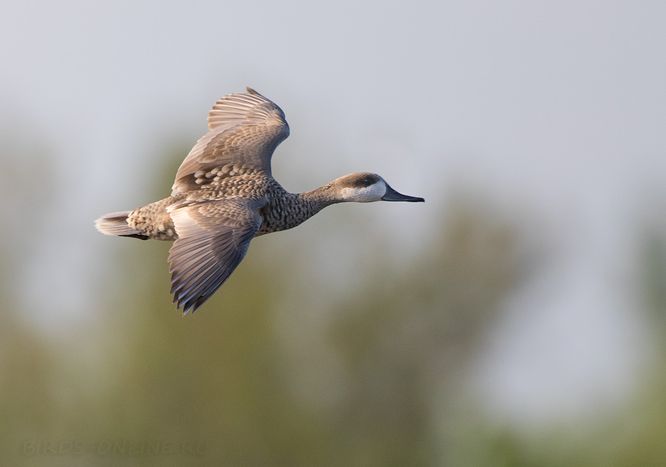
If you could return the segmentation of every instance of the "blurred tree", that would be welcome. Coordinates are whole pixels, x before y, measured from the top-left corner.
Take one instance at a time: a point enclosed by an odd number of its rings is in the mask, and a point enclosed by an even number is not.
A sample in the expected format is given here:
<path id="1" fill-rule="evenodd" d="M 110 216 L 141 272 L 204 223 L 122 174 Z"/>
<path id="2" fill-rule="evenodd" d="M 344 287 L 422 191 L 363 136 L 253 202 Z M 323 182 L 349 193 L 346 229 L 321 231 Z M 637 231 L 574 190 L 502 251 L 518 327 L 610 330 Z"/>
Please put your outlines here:
<path id="1" fill-rule="evenodd" d="M 168 300 L 168 279 L 164 265 L 166 246 L 142 247 L 132 257 L 142 257 L 140 280 L 116 285 L 126 297 L 113 305 L 119 310 L 109 314 L 109 329 L 122 338 L 109 349 L 118 359 L 105 365 L 118 371 L 104 405 L 114 412 L 93 436 L 98 438 L 165 439 L 205 445 L 205 459 L 227 465 L 437 465 L 441 459 L 441 439 L 434 435 L 440 420 L 434 406 L 444 392 L 452 392 L 474 355 L 482 335 L 492 325 L 501 303 L 519 278 L 518 241 L 513 228 L 464 203 L 452 205 L 450 219 L 432 245 L 426 245 L 422 257 L 393 269 L 378 256 L 374 269 L 384 273 L 363 278 L 345 298 L 326 296 L 312 312 L 333 314 L 334 319 L 323 329 L 298 328 L 300 333 L 320 333 L 317 349 L 300 349 L 304 352 L 333 352 L 345 370 L 330 381 L 338 402 L 323 409 L 311 403 L 316 394 L 302 401 L 289 378 L 293 368 L 276 327 L 276 315 L 285 298 L 284 278 L 289 276 L 286 259 L 279 269 L 252 255 L 203 311 L 185 319 L 179 317 Z M 299 371 L 321 375 L 320 363 L 311 360 L 311 366 L 299 366 Z M 160 457 L 140 459 L 147 465 L 162 463 Z M 318 292 L 300 291 L 299 296 Z"/>
<path id="2" fill-rule="evenodd" d="M 355 238 L 373 238 L 373 245 L 365 251 L 366 269 L 382 274 L 359 274 L 343 293 L 293 285 L 298 260 L 286 252 L 271 252 L 271 256 L 250 254 L 231 280 L 196 315 L 182 318 L 170 302 L 166 256 L 169 244 L 121 239 L 124 253 L 110 262 L 99 259 L 98 263 L 112 266 L 99 274 L 97 321 L 75 328 L 60 341 L 44 334 L 23 319 L 26 289 L 17 276 L 26 260 L 39 261 L 30 245 L 37 241 L 54 199 L 47 194 L 58 184 L 44 157 L 45 151 L 18 145 L 9 152 L 29 155 L 8 160 L 0 188 L 13 201 L 2 207 L 5 218 L 21 218 L 5 234 L 7 241 L 0 246 L 0 298 L 4 319 L 0 334 L 0 414 L 0 465 L 162 465 L 167 461 L 176 465 L 354 465 L 603 466 L 665 465 L 666 378 L 666 234 L 653 228 L 643 243 L 640 281 L 645 299 L 642 306 L 655 334 L 660 357 L 635 403 L 601 420 L 591 420 L 587 435 L 552 427 L 533 437 L 490 423 L 460 391 L 486 334 L 500 316 L 504 300 L 519 285 L 532 259 L 526 255 L 520 231 L 484 203 L 472 203 L 468 197 L 448 204 L 444 222 L 420 255 L 394 265 L 381 244 L 382 232 L 368 232 Z M 184 151 L 179 151 L 168 162 L 148 199 L 161 197 Z M 306 303 L 308 315 L 327 317 L 322 321 L 296 320 L 283 309 Z M 289 334 L 279 328 L 284 320 L 292 320 Z M 25 190 L 23 180 L 31 179 L 38 189 Z"/>
<path id="3" fill-rule="evenodd" d="M 481 336 L 495 323 L 502 302 L 519 280 L 522 267 L 518 236 L 512 227 L 468 201 L 452 203 L 448 208 L 448 220 L 432 244 L 425 246 L 423 257 L 393 270 L 377 259 L 376 270 L 383 272 L 361 284 L 356 296 L 345 298 L 343 304 L 334 306 L 345 311 L 331 329 L 333 342 L 346 363 L 348 395 L 338 408 L 337 429 L 349 451 L 348 458 L 355 465 L 436 465 L 446 460 L 445 453 L 451 450 L 448 436 L 442 438 L 435 435 L 442 424 L 457 423 L 450 408 L 438 411 L 436 403 L 442 399 L 455 400 L 455 394 L 478 350 Z"/>
<path id="4" fill-rule="evenodd" d="M 0 204 L 0 217 L 4 220 L 2 232 L 3 241 L 0 245 L 0 307 L 2 311 L 2 325 L 0 329 L 0 397 L 0 464 L 4 465 L 3 458 L 27 460 L 25 454 L 29 454 L 38 447 L 36 441 L 53 437 L 59 430 L 59 419 L 62 414 L 54 385 L 58 377 L 59 363 L 56 355 L 51 352 L 51 343 L 45 335 L 34 329 L 24 312 L 26 291 L 33 290 L 33 285 L 26 281 L 26 267 L 35 260 L 33 245 L 38 242 L 43 231 L 51 201 L 48 195 L 54 185 L 48 151 L 40 142 L 20 138 L 27 133 L 3 126 L 0 130 L 0 153 L 7 155 L 3 160 L 3 169 L 0 173 L 0 193 L 5 201 Z"/>

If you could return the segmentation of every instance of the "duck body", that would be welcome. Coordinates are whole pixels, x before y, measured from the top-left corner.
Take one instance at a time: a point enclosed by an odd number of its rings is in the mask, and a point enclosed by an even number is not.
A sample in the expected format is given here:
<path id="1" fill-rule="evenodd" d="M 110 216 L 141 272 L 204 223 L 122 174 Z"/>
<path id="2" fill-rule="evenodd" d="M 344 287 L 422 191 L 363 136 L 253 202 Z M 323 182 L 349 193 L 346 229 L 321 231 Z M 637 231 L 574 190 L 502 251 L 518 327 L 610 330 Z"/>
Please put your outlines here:
<path id="1" fill-rule="evenodd" d="M 127 218 L 127 224 L 138 236 L 156 240 L 174 241 L 179 237 L 169 211 L 186 206 L 194 207 L 201 204 L 219 201 L 231 201 L 235 199 L 250 200 L 263 205 L 259 210 L 262 222 L 254 236 L 290 229 L 299 225 L 316 214 L 325 207 L 340 201 L 325 195 L 325 190 L 303 193 L 291 193 L 286 190 L 273 177 L 258 174 L 242 174 L 225 177 L 217 181 L 212 181 L 197 191 L 168 197 L 131 211 Z M 229 202 L 227 209 L 231 215 L 234 204 Z"/>
<path id="2" fill-rule="evenodd" d="M 251 239 L 258 236 L 295 227 L 330 205 L 343 202 L 402 201 L 423 201 L 423 199 L 400 194 L 391 188 L 379 175 L 363 172 L 350 174 L 336 179 L 323 186 L 304 193 L 289 193 L 272 176 L 270 162 L 273 151 L 289 134 L 289 128 L 281 108 L 249 87 L 247 92 L 227 95 L 218 101 L 208 115 L 209 132 L 199 139 L 178 170 L 170 196 L 134 210 L 107 214 L 96 221 L 97 230 L 107 235 L 173 241 L 168 260 L 172 277 L 172 292 L 176 305 L 186 313 L 197 309 L 222 285 L 246 254 Z"/>

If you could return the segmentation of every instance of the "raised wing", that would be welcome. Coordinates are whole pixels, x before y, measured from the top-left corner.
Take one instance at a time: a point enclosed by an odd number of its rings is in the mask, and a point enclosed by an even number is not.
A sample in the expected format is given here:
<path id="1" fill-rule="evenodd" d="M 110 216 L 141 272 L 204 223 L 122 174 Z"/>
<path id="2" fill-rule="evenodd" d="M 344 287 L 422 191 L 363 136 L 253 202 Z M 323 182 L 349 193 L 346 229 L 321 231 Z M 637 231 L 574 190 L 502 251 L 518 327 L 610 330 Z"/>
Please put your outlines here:
<path id="1" fill-rule="evenodd" d="M 209 132 L 199 139 L 179 168 L 172 189 L 172 195 L 198 189 L 195 174 L 206 173 L 215 168 L 229 167 L 235 165 L 240 168 L 259 170 L 271 175 L 271 157 L 274 150 L 289 134 L 289 128 L 282 110 L 270 100 L 248 87 L 246 92 L 227 95 L 216 102 L 208 116 Z"/>
<path id="2" fill-rule="evenodd" d="M 211 201 L 177 207 L 169 210 L 179 237 L 170 250 L 168 259 L 172 276 L 172 285 L 171 289 L 176 305 L 186 313 L 193 312 L 211 296 L 231 274 L 245 256 L 250 242 L 261 225 L 262 219 L 258 211 L 266 202 L 262 199 L 232 199 L 228 200 Z"/>

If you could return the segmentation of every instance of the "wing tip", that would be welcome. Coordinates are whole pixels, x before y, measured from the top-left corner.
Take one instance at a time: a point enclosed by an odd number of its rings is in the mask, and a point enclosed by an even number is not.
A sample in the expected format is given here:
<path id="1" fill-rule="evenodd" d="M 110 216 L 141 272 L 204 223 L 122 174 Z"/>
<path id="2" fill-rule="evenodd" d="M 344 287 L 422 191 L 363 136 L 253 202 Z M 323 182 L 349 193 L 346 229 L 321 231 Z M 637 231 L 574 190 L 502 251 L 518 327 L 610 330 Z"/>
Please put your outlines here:
<path id="1" fill-rule="evenodd" d="M 173 298 L 172 302 L 175 303 L 177 310 L 181 311 L 183 316 L 194 314 L 197 310 L 203 303 L 206 299 L 202 300 L 199 298 L 180 296 L 180 294 L 178 293 L 173 294 Z"/>

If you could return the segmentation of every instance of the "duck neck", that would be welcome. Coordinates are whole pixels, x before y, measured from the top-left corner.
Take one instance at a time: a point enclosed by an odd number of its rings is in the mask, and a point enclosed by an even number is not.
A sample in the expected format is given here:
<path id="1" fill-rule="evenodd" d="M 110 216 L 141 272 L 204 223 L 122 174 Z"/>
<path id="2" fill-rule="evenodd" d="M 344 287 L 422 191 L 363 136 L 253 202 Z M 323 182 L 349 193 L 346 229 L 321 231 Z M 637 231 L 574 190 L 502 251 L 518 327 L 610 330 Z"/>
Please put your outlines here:
<path id="1" fill-rule="evenodd" d="M 279 195 L 273 197 L 270 203 L 262 212 L 263 218 L 263 222 L 260 230 L 257 235 L 261 235 L 272 232 L 290 229 L 304 222 L 316 214 L 325 207 L 342 201 L 337 199 L 331 187 L 327 185 L 308 192 L 298 193 L 289 193 L 280 187 L 278 189 Z"/>
<path id="2" fill-rule="evenodd" d="M 325 185 L 310 191 L 296 194 L 296 196 L 301 204 L 307 207 L 308 211 L 310 211 L 310 216 L 314 215 L 322 209 L 332 204 L 342 202 L 342 200 L 337 197 L 331 185 Z"/>

